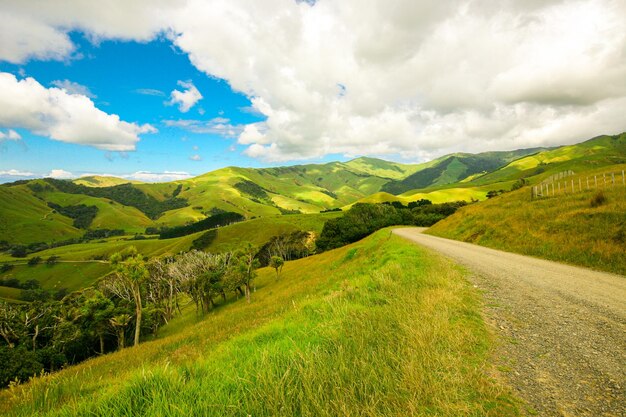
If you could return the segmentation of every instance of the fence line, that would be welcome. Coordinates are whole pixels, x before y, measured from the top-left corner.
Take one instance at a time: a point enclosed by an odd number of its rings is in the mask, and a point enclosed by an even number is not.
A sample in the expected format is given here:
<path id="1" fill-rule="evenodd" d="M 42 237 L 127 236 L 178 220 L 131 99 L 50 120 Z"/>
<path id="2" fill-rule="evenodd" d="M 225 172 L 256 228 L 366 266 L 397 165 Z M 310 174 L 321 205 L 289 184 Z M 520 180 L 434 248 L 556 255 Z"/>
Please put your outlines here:
<path id="1" fill-rule="evenodd" d="M 552 181 L 544 180 L 539 184 L 531 187 L 531 199 L 540 198 L 553 197 L 557 195 L 577 193 L 593 189 L 604 188 L 622 185 L 626 187 L 626 174 L 624 169 L 620 172 L 612 172 L 597 174 L 590 176 L 574 178 L 570 178 L 574 172 L 568 171 L 554 175 L 548 178 L 553 178 L 557 181 Z M 566 173 L 572 172 L 571 175 Z"/>

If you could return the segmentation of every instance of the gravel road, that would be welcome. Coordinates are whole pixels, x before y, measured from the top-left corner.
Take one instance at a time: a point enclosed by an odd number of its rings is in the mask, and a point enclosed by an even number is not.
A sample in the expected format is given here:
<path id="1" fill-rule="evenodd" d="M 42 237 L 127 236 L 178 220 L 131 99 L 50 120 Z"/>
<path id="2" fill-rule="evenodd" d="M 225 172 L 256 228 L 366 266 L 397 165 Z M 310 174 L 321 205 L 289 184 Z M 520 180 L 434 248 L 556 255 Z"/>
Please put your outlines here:
<path id="1" fill-rule="evenodd" d="M 526 404 L 527 415 L 576 417 L 626 416 L 626 277 L 599 272 L 491 249 L 475 245 L 422 234 L 423 228 L 399 228 L 393 233 L 432 249 L 466 266 L 471 273 L 471 281 L 483 292 L 485 303 L 485 318 L 499 336 L 495 356 L 498 374 Z"/>

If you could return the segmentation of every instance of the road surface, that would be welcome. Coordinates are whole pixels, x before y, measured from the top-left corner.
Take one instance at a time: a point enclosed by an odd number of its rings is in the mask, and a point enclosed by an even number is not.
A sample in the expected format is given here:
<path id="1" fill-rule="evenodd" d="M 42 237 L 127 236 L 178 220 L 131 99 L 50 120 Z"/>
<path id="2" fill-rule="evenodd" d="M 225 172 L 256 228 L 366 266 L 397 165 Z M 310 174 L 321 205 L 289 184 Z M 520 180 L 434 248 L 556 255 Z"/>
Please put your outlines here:
<path id="1" fill-rule="evenodd" d="M 500 337 L 495 356 L 498 374 L 526 404 L 526 411 L 529 415 L 548 416 L 619 416 L 626 417 L 626 277 L 599 272 L 491 249 L 475 245 L 422 234 L 423 228 L 395 228 L 393 233 L 434 250 L 467 267 L 471 273 L 471 280 L 484 294 L 486 319 L 496 330 Z"/>

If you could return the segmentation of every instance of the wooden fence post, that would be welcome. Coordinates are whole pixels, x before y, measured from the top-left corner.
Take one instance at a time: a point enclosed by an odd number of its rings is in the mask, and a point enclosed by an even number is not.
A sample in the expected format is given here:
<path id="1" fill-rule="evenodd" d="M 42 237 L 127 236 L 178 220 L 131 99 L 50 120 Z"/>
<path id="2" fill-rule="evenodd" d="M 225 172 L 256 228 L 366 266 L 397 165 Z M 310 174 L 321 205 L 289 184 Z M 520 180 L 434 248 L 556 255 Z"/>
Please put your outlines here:
<path id="1" fill-rule="evenodd" d="M 589 190 L 589 177 L 586 177 L 587 190 Z"/>
<path id="2" fill-rule="evenodd" d="M 579 191 L 582 191 L 582 186 L 581 179 L 579 176 Z"/>
<path id="3" fill-rule="evenodd" d="M 598 187 L 597 182 L 597 177 L 598 176 L 594 175 L 594 180 L 595 184 L 594 188 L 597 188 Z"/>
<path id="4" fill-rule="evenodd" d="M 612 179 L 612 184 L 615 185 L 615 177 L 614 173 L 611 173 Z"/>

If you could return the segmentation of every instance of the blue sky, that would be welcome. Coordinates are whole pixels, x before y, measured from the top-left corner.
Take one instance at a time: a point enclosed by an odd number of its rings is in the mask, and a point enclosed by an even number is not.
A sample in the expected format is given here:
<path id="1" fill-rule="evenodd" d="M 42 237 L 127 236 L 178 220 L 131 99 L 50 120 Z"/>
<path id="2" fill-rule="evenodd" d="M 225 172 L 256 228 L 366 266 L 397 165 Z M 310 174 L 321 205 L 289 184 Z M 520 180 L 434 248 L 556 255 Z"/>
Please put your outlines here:
<path id="1" fill-rule="evenodd" d="M 624 0 L 559 0 L 490 2 L 425 0 L 396 0 L 391 8 L 387 0 L 298 1 L 294 0 L 109 0 L 105 2 L 20 0 L 0 3 L 0 182 L 35 176 L 75 177 L 88 173 L 110 174 L 153 181 L 186 177 L 230 165 L 253 167 L 347 159 L 364 155 L 405 162 L 420 162 L 453 152 L 477 152 L 572 144 L 600 135 L 626 132 L 626 27 L 623 23 L 626 7 Z"/>
<path id="2" fill-rule="evenodd" d="M 67 80 L 86 88 L 95 106 L 109 114 L 118 114 L 122 120 L 143 124 L 148 123 L 158 129 L 157 133 L 142 135 L 135 151 L 124 152 L 106 151 L 83 145 L 61 142 L 31 133 L 26 129 L 14 129 L 22 136 L 22 141 L 5 141 L 0 144 L 0 167 L 4 170 L 31 172 L 37 176 L 46 175 L 53 170 L 63 170 L 78 176 L 90 173 L 126 175 L 141 171 L 154 173 L 183 172 L 196 175 L 228 165 L 260 167 L 269 165 L 244 155 L 232 134 L 198 133 L 180 126 L 167 126 L 173 121 L 193 120 L 199 124 L 221 119 L 229 119 L 225 123 L 237 126 L 264 120 L 263 116 L 251 108 L 250 100 L 243 94 L 234 92 L 226 81 L 202 73 L 190 64 L 188 56 L 164 38 L 143 43 L 131 41 L 104 41 L 93 45 L 82 33 L 74 32 L 70 38 L 77 47 L 73 57 L 62 61 L 50 61 L 32 60 L 23 64 L 0 63 L 0 71 L 12 73 L 19 78 L 32 77 L 46 87 L 55 87 L 55 82 Z M 203 96 L 191 109 L 183 113 L 177 105 L 170 104 L 170 93 L 176 89 L 183 90 L 178 81 L 191 82 Z M 13 179 L 5 175 L 5 181 Z"/>

